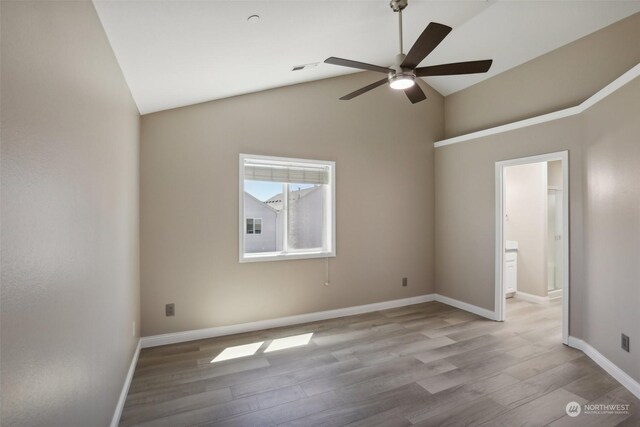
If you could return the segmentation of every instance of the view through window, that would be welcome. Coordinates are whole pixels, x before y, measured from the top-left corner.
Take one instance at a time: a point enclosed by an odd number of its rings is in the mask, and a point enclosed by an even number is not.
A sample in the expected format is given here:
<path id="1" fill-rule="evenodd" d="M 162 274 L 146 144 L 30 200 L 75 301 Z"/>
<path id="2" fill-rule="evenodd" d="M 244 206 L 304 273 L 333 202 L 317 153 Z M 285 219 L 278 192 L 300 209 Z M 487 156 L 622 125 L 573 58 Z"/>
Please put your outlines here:
<path id="1" fill-rule="evenodd" d="M 241 222 L 244 226 L 241 238 L 241 261 L 312 257 L 317 256 L 333 256 L 335 243 L 333 210 L 334 176 L 334 163 L 330 162 L 242 155 L 240 164 L 241 171 Z"/>

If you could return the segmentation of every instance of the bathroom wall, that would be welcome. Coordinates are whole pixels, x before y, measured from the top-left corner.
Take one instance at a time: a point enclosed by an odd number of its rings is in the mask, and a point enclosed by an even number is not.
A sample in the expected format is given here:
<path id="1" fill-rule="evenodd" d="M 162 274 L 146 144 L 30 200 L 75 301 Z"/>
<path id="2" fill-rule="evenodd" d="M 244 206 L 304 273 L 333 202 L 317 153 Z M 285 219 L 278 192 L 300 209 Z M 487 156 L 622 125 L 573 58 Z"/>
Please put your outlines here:
<path id="1" fill-rule="evenodd" d="M 547 162 L 547 185 L 550 187 L 554 187 L 562 191 L 563 186 L 562 177 L 562 166 L 561 161 L 557 160 L 555 161 L 551 161 Z"/>
<path id="2" fill-rule="evenodd" d="M 517 291 L 543 297 L 547 296 L 547 254 L 547 235 L 546 231 L 547 211 L 547 162 L 540 162 L 531 164 L 513 166 L 505 168 L 505 207 L 504 230 L 505 240 L 513 240 L 518 241 L 518 278 Z"/>

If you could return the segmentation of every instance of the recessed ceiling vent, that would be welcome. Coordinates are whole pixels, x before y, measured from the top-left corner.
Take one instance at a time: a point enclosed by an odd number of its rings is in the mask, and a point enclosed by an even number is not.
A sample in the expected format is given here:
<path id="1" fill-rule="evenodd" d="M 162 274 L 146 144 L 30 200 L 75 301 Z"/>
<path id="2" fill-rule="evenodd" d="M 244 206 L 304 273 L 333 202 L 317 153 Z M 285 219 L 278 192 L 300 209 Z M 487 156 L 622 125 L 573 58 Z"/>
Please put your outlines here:
<path id="1" fill-rule="evenodd" d="M 317 63 L 312 63 L 294 66 L 292 69 L 292 71 L 298 71 L 317 67 L 318 63 L 316 62 Z"/>

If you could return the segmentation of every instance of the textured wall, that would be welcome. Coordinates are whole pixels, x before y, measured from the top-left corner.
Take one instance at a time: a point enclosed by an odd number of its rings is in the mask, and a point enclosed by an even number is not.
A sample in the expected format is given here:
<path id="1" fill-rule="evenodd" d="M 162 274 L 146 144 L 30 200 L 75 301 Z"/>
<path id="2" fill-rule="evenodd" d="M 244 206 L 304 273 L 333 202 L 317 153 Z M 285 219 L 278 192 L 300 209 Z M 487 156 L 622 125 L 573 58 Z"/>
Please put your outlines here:
<path id="1" fill-rule="evenodd" d="M 585 266 L 584 299 L 578 309 L 582 316 L 584 332 L 581 337 L 640 382 L 640 365 L 639 346 L 631 344 L 632 352 L 626 353 L 620 349 L 620 332 L 628 334 L 631 343 L 640 343 L 640 312 L 638 308 L 640 297 L 640 146 L 638 139 L 640 132 L 640 78 L 636 78 L 633 83 L 585 113 L 585 148 L 583 160 L 585 169 L 583 204 L 585 223 Z"/>
<path id="2" fill-rule="evenodd" d="M 283 88 L 142 116 L 141 131 L 141 246 L 143 335 L 148 335 L 240 323 L 421 295 L 433 292 L 433 141 L 442 137 L 443 117 L 442 98 L 430 89 L 427 101 L 412 106 L 403 94 L 384 86 L 349 102 L 337 98 L 373 81 L 377 77 L 366 72 L 353 75 Z M 336 161 L 337 257 L 329 260 L 331 285 L 325 288 L 326 260 L 318 259 L 238 264 L 238 153 L 281 156 Z M 165 303 L 176 302 L 176 317 L 167 318 L 162 311 Z M 409 287 L 401 287 L 402 276 L 409 279 Z"/>
<path id="3" fill-rule="evenodd" d="M 1 383 L 2 405 L 0 424 L 4 426 L 106 426 L 111 420 L 137 341 L 132 324 L 139 321 L 138 204 L 138 154 L 139 116 L 91 1 L 1 1 L 1 78 L 2 140 L 1 157 L 2 238 L 1 259 Z"/>

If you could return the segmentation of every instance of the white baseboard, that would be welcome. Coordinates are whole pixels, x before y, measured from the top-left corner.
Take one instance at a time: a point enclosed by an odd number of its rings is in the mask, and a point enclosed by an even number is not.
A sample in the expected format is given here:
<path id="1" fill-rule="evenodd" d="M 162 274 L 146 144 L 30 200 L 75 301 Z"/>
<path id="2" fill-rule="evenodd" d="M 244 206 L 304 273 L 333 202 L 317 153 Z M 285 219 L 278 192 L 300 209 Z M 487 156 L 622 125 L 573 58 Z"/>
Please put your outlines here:
<path id="1" fill-rule="evenodd" d="M 119 423 L 122 413 L 128 392 L 139 356 L 141 348 L 142 339 L 139 339 L 126 377 L 115 410 L 110 426 L 113 427 L 117 427 Z"/>
<path id="2" fill-rule="evenodd" d="M 520 299 L 524 301 L 530 302 L 538 304 L 548 304 L 549 302 L 549 298 L 535 295 L 518 291 L 517 291 L 514 296 L 515 298 Z"/>
<path id="3" fill-rule="evenodd" d="M 433 301 L 437 301 L 478 315 L 495 321 L 494 312 L 477 306 L 438 294 L 427 294 L 419 296 L 376 303 L 311 313 L 225 326 L 163 334 L 143 337 L 141 339 L 142 348 L 146 348 L 191 341 L 249 332 L 312 322 L 360 314 L 394 308 Z"/>
<path id="4" fill-rule="evenodd" d="M 581 339 L 569 336 L 568 341 L 568 345 L 582 351 L 609 374 L 619 382 L 640 400 L 640 383 L 632 378 L 616 365 L 599 352 L 589 344 Z"/>
<path id="5" fill-rule="evenodd" d="M 471 304 L 438 294 L 435 295 L 435 300 L 442 303 L 467 311 L 492 320 L 496 320 L 494 311 L 489 310 Z"/>
<path id="6" fill-rule="evenodd" d="M 190 341 L 249 332 L 260 330 L 306 323 L 360 314 L 427 302 L 436 300 L 436 294 L 428 294 L 419 296 L 376 303 L 311 313 L 245 323 L 203 329 L 149 336 L 141 338 L 142 348 L 152 347 Z"/>

